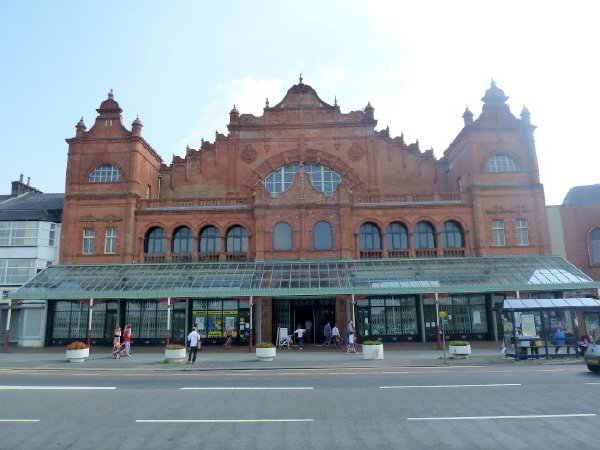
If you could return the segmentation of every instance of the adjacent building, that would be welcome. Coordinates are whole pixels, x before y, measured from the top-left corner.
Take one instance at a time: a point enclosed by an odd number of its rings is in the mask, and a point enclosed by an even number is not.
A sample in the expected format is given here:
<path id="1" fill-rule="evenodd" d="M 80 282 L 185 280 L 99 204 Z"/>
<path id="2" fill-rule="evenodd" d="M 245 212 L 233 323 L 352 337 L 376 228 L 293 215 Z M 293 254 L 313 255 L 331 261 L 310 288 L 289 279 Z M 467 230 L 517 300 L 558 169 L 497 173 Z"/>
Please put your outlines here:
<path id="1" fill-rule="evenodd" d="M 23 285 L 48 266 L 58 263 L 60 242 L 63 194 L 45 194 L 30 185 L 28 180 L 24 183 L 22 174 L 19 180 L 12 182 L 11 194 L 0 196 L 0 290 L 2 294 L 0 305 L 0 322 L 5 332 L 10 310 L 9 333 L 6 337 L 9 342 L 17 343 L 21 346 L 40 346 L 44 344 L 46 329 L 46 300 L 10 301 L 9 294 Z"/>

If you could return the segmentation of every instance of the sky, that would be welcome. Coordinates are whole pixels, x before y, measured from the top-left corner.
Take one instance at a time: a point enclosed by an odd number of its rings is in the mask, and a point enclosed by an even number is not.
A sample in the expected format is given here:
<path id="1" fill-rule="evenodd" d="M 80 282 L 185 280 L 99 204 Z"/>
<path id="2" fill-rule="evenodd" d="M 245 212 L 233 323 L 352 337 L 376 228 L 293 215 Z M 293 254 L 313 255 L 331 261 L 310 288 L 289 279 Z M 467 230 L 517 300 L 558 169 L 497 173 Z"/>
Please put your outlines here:
<path id="1" fill-rule="evenodd" d="M 171 1 L 147 0 L 60 1 L 2 0 L 0 4 L 0 97 L 4 105 L 0 113 L 0 194 L 10 192 L 10 182 L 23 177 L 42 192 L 63 192 L 68 147 L 65 139 L 75 136 L 75 125 L 82 116 L 88 129 L 93 125 L 99 106 L 111 89 L 123 110 L 123 124 L 129 129 L 137 116 L 143 123 L 142 135 L 169 165 L 174 155 L 184 155 L 186 146 L 198 148 L 202 139 L 214 142 L 215 131 L 226 134 L 230 111 L 235 104 L 240 112 L 261 115 L 267 98 L 273 107 L 302 76 L 305 84 L 312 86 L 324 101 L 332 104 L 336 98 L 343 113 L 362 109 L 371 101 L 380 130 L 389 126 L 391 137 L 404 133 L 406 143 L 418 140 L 422 151 L 432 148 L 438 159 L 463 127 L 462 115 L 467 105 L 476 117 L 481 113 L 482 98 L 492 79 L 506 93 L 511 111 L 518 118 L 524 104 L 531 113 L 541 178 L 548 205 L 560 205 L 571 186 L 599 184 L 600 147 L 595 135 L 600 119 L 600 70 L 598 60 L 600 37 L 595 1 L 511 0 L 419 0 L 306 0 L 302 1 L 268 0 Z"/>

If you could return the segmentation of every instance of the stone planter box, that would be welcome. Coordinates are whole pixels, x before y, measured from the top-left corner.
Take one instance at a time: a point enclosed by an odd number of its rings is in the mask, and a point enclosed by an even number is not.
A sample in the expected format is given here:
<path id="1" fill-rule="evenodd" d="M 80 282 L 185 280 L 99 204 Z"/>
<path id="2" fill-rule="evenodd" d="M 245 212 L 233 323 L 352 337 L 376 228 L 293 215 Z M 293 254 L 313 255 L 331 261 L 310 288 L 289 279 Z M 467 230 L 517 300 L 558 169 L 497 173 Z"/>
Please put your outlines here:
<path id="1" fill-rule="evenodd" d="M 76 362 L 81 363 L 79 362 L 84 362 L 87 357 L 89 357 L 89 348 L 84 348 L 86 349 L 80 349 L 66 350 L 66 359 L 70 362 Z"/>
<path id="2" fill-rule="evenodd" d="M 449 345 L 449 352 L 452 357 L 461 357 L 468 358 L 468 357 L 471 353 L 471 347 L 470 345 L 462 346 L 457 346 Z"/>
<path id="3" fill-rule="evenodd" d="M 165 349 L 165 362 L 170 363 L 183 363 L 186 359 L 186 348 L 182 348 L 180 349 Z"/>
<path id="4" fill-rule="evenodd" d="M 384 353 L 383 344 L 372 345 L 368 345 L 362 344 L 362 351 L 363 359 L 384 359 Z"/>
<path id="5" fill-rule="evenodd" d="M 258 361 L 272 361 L 276 356 L 276 349 L 275 347 L 269 348 L 258 348 L 257 346 L 256 350 L 256 354 Z"/>

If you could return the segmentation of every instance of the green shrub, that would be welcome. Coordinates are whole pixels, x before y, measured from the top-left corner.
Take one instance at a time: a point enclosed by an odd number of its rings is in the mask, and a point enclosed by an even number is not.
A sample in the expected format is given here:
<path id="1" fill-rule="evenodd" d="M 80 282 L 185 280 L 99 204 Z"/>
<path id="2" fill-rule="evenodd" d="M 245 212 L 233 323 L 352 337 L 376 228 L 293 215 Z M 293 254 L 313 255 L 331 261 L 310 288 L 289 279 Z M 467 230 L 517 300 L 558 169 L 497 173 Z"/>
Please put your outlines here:
<path id="1" fill-rule="evenodd" d="M 362 345 L 378 345 L 382 344 L 382 342 L 378 340 L 367 340 L 363 342 L 362 341 Z"/>
<path id="2" fill-rule="evenodd" d="M 471 344 L 467 341 L 461 341 L 457 340 L 455 341 L 450 341 L 449 344 L 451 346 L 467 346 Z"/>

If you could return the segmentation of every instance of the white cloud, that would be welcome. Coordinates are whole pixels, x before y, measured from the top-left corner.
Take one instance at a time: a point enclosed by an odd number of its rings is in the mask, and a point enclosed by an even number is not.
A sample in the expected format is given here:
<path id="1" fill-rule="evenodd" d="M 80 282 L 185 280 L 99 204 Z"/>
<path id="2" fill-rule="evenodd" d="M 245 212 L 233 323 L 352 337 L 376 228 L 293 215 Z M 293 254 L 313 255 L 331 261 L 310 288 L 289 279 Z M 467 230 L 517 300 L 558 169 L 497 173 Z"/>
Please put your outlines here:
<path id="1" fill-rule="evenodd" d="M 282 98 L 282 81 L 278 78 L 261 80 L 250 76 L 245 77 L 215 86 L 214 98 L 203 106 L 200 112 L 197 126 L 188 135 L 181 139 L 179 148 L 182 149 L 180 155 L 184 155 L 187 144 L 192 148 L 200 148 L 201 140 L 214 141 L 216 131 L 228 135 L 227 126 L 231 109 L 235 106 L 241 114 L 247 114 L 262 115 L 267 97 L 272 106 Z"/>

